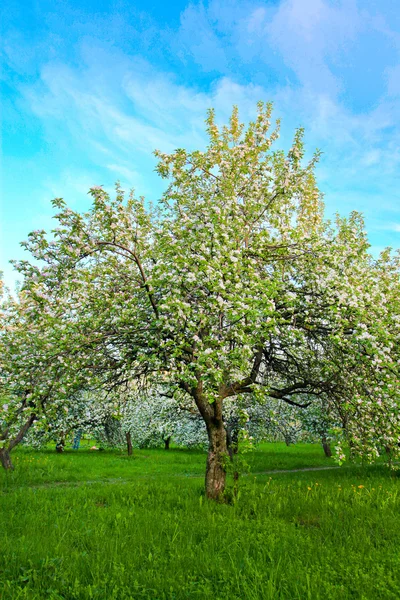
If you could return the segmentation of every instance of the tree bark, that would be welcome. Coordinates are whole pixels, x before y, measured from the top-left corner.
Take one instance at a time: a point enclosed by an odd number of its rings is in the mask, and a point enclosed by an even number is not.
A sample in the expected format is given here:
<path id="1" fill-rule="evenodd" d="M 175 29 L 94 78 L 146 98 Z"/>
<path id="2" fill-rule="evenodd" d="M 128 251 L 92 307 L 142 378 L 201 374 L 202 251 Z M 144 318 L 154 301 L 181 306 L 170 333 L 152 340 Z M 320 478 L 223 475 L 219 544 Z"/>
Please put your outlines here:
<path id="1" fill-rule="evenodd" d="M 227 434 L 223 420 L 222 407 L 223 399 L 228 396 L 224 387 L 220 391 L 220 397 L 211 403 L 208 400 L 203 394 L 203 384 L 199 376 L 196 387 L 189 387 L 186 383 L 182 383 L 181 387 L 191 395 L 206 425 L 209 444 L 207 459 L 205 482 L 205 493 L 207 498 L 216 501 L 223 501 L 226 483 L 226 469 L 229 458 L 227 443 Z"/>
<path id="2" fill-rule="evenodd" d="M 210 499 L 219 501 L 223 500 L 223 496 L 226 484 L 226 462 L 229 458 L 227 447 L 226 431 L 222 420 L 213 420 L 206 422 L 209 442 L 209 446 L 207 460 L 205 484 L 206 497 Z"/>
<path id="3" fill-rule="evenodd" d="M 15 468 L 14 467 L 11 460 L 10 452 L 7 448 L 3 448 L 1 449 L 0 450 L 0 461 L 2 465 L 5 470 L 12 470 Z"/>
<path id="4" fill-rule="evenodd" d="M 332 451 L 329 443 L 325 436 L 321 438 L 321 440 L 325 456 L 328 458 L 332 457 Z"/>
<path id="5" fill-rule="evenodd" d="M 170 448 L 170 446 L 171 436 L 170 436 L 164 439 L 165 449 L 165 450 L 169 450 Z"/>
<path id="6" fill-rule="evenodd" d="M 132 456 L 133 452 L 132 445 L 131 434 L 132 433 L 128 432 L 126 434 L 127 450 L 128 456 Z"/>
<path id="7" fill-rule="evenodd" d="M 1 434 L 0 439 L 4 440 L 8 439 L 7 446 L 0 449 L 0 461 L 4 469 L 9 470 L 14 468 L 12 463 L 10 454 L 13 448 L 17 446 L 22 440 L 26 433 L 33 423 L 36 418 L 36 414 L 31 414 L 25 423 L 21 427 L 16 436 L 10 440 L 8 438 L 8 429 L 5 433 Z"/>

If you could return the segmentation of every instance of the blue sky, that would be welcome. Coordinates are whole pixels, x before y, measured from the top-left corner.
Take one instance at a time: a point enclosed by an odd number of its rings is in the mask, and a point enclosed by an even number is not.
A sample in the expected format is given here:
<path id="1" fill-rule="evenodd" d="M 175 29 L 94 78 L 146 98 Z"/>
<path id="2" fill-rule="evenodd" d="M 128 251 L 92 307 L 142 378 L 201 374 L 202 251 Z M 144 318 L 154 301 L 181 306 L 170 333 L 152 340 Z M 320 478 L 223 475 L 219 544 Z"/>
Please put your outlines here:
<path id="1" fill-rule="evenodd" d="M 162 2 L 48 1 L 4 0 L 0 10 L 1 30 L 1 231 L 0 266 L 9 285 L 16 279 L 8 260 L 25 255 L 19 244 L 31 230 L 52 227 L 50 199 L 62 195 L 74 209 L 88 208 L 88 187 L 102 184 L 108 190 L 118 178 L 126 188 L 134 187 L 138 193 L 156 201 L 164 188 L 154 172 L 153 150 L 205 146 L 204 120 L 207 107 L 215 107 L 220 121 L 227 117 L 233 104 L 238 104 L 245 121 L 254 115 L 257 100 L 272 100 L 283 123 L 280 145 L 287 148 L 295 127 L 305 126 L 307 147 L 310 153 L 317 147 L 324 152 L 317 174 L 329 214 L 357 210 L 364 212 L 373 253 L 388 245 L 400 247 L 400 6 L 398 0 L 227 0 Z"/>

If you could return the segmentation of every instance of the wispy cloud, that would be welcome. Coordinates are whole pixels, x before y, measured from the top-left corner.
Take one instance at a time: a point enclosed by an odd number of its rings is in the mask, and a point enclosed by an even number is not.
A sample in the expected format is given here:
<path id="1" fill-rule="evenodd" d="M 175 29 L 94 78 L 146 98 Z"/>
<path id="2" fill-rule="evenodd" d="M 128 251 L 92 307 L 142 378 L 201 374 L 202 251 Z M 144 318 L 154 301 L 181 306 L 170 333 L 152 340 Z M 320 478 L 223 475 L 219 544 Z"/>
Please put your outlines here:
<path id="1" fill-rule="evenodd" d="M 51 211 L 44 199 L 63 194 L 76 207 L 86 206 L 88 187 L 100 183 L 110 188 L 115 178 L 156 200 L 164 186 L 155 176 L 154 148 L 169 151 L 177 147 L 202 148 L 206 142 L 203 126 L 207 108 L 215 106 L 219 120 L 226 119 L 234 103 L 238 105 L 245 121 L 254 116 L 257 100 L 273 100 L 283 124 L 281 146 L 288 147 L 295 127 L 304 126 L 309 154 L 318 146 L 324 153 L 318 173 L 329 213 L 356 209 L 364 212 L 374 246 L 399 245 L 400 94 L 400 22 L 389 0 L 377 4 L 372 0 L 284 0 L 273 2 L 253 0 L 213 0 L 188 4 L 167 23 L 150 14 L 146 7 L 122 5 L 121 11 L 92 15 L 77 6 L 66 6 L 63 17 L 36 14 L 36 34 L 10 26 L 4 34 L 3 54 L 5 65 L 3 77 L 8 94 L 5 106 L 6 137 L 11 147 L 3 194 L 9 204 L 3 215 L 9 226 L 3 236 L 5 241 L 4 260 L 18 254 L 17 241 L 26 236 L 27 229 L 40 227 Z M 69 37 L 61 35 L 67 23 Z M 20 206 L 17 216 L 11 205 Z M 19 155 L 12 148 L 18 141 Z M 19 178 L 18 169 L 27 175 Z"/>

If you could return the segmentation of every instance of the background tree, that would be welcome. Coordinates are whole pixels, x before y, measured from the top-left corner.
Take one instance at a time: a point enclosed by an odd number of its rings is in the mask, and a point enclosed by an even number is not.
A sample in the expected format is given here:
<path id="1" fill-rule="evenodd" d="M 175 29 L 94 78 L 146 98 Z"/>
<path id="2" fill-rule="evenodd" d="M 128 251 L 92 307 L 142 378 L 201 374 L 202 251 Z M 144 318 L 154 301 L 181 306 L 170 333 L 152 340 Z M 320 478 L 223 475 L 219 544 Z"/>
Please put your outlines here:
<path id="1" fill-rule="evenodd" d="M 63 370 L 62 357 L 55 354 L 57 341 L 51 338 L 50 329 L 47 323 L 47 315 L 41 314 L 39 306 L 32 298 L 22 292 L 16 300 L 9 296 L 3 301 L 1 310 L 0 345 L 0 396 L 2 400 L 0 407 L 0 459 L 4 469 L 11 469 L 12 465 L 10 453 L 23 439 L 29 429 L 35 421 L 45 418 L 45 411 L 64 404 L 67 393 L 61 371 Z"/>
<path id="2" fill-rule="evenodd" d="M 106 421 L 108 432 L 102 427 L 98 427 L 96 434 L 100 440 L 107 440 L 113 446 L 121 447 L 126 444 L 127 435 L 129 432 L 132 448 L 158 447 L 163 444 L 167 450 L 172 439 L 177 445 L 186 447 L 203 446 L 207 439 L 204 424 L 196 409 L 195 405 L 179 394 L 177 396 L 167 392 L 161 387 L 138 392 L 131 389 L 130 395 L 124 394 L 118 410 Z"/>

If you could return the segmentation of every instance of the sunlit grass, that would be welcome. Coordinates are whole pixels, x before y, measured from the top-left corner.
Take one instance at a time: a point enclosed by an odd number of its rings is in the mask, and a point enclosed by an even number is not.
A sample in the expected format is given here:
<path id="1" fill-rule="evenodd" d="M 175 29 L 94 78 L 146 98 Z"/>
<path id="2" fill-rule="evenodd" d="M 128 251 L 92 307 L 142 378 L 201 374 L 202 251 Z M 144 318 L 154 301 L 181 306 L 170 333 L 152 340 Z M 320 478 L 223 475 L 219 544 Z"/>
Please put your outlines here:
<path id="1" fill-rule="evenodd" d="M 236 504 L 218 505 L 205 501 L 202 491 L 205 455 L 201 452 L 178 450 L 141 450 L 131 459 L 118 452 L 91 452 L 87 450 L 56 455 L 54 451 L 30 452 L 25 449 L 16 453 L 16 471 L 8 476 L 1 472 L 0 519 L 0 599 L 67 599 L 202 599 L 371 599 L 400 598 L 400 567 L 399 478 L 380 466 L 288 473 L 260 474 L 264 471 L 333 465 L 316 445 L 303 445 L 287 448 L 283 445 L 267 444 L 248 457 L 252 472 L 243 479 Z"/>

